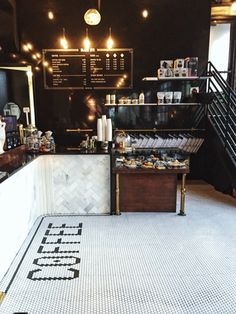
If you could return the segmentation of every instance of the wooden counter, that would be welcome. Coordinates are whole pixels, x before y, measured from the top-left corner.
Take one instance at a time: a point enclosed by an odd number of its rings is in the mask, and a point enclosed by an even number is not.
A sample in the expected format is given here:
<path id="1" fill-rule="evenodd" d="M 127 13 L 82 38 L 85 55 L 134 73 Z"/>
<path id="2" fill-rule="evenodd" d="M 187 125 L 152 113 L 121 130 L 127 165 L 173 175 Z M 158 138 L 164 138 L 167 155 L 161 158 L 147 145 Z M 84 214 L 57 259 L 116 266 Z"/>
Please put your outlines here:
<path id="1" fill-rule="evenodd" d="M 182 174 L 181 202 L 180 203 L 180 215 L 185 215 L 184 209 L 185 197 L 185 186 L 186 174 L 189 173 L 189 168 L 179 169 L 167 169 L 163 170 L 149 169 L 129 169 L 122 167 L 124 168 L 113 168 L 113 174 L 115 175 L 116 195 L 116 214 L 120 214 L 120 211 L 129 212 L 176 212 L 177 182 L 177 178 L 178 174 Z"/>

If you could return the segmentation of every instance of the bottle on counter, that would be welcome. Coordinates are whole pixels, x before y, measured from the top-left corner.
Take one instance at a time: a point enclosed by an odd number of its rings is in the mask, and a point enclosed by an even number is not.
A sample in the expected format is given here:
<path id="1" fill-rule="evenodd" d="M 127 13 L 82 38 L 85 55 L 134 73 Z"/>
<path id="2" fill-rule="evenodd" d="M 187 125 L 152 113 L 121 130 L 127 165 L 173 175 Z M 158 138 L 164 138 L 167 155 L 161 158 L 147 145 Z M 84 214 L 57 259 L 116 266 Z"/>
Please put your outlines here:
<path id="1" fill-rule="evenodd" d="M 139 96 L 139 104 L 144 104 L 145 99 L 143 91 L 142 91 Z"/>

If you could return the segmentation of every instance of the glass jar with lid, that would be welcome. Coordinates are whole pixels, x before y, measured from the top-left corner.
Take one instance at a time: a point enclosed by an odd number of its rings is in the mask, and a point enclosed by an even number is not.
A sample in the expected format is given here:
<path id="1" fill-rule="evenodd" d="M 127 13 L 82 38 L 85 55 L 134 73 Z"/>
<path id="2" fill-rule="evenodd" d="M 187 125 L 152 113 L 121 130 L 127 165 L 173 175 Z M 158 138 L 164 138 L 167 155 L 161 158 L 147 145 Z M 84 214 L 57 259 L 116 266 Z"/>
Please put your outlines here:
<path id="1" fill-rule="evenodd" d="M 25 128 L 24 129 L 24 143 L 26 146 L 27 151 L 36 152 L 38 152 L 40 147 L 40 140 L 38 134 L 38 129 L 34 126 L 30 124 Z"/>

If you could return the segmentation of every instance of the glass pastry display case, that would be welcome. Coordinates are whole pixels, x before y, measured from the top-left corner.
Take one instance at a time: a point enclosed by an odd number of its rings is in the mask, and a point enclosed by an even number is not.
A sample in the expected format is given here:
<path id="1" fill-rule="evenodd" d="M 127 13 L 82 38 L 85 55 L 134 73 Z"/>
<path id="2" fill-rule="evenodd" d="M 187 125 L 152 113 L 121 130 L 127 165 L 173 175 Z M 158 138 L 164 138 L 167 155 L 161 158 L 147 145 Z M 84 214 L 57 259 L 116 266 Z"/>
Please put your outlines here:
<path id="1" fill-rule="evenodd" d="M 181 176 L 180 210 L 178 215 L 185 216 L 185 208 L 186 176 L 189 172 L 189 155 L 178 150 L 156 149 L 158 150 L 140 150 L 132 152 L 115 151 L 113 154 L 113 179 L 115 183 L 115 213 L 119 215 L 121 211 L 134 212 L 142 212 L 146 211 L 153 212 L 176 212 L 177 196 L 177 179 Z"/>

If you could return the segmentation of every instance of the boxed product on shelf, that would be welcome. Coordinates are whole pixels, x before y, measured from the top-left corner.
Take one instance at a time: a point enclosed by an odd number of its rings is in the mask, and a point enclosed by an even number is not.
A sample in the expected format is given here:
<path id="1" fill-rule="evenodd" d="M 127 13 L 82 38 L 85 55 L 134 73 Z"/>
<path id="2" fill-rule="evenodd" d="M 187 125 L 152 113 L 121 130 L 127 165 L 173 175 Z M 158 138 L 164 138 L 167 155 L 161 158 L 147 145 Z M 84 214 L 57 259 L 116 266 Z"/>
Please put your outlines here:
<path id="1" fill-rule="evenodd" d="M 161 60 L 160 63 L 160 68 L 162 69 L 173 68 L 173 60 Z"/>
<path id="2" fill-rule="evenodd" d="M 184 61 L 186 61 L 182 58 L 180 59 L 176 59 L 174 62 L 174 69 L 180 69 L 184 68 Z"/>
<path id="3" fill-rule="evenodd" d="M 186 77 L 190 75 L 188 75 L 189 73 L 188 68 L 182 68 L 180 71 L 180 76 L 182 77 Z"/>
<path id="4" fill-rule="evenodd" d="M 159 68 L 157 71 L 157 76 L 160 78 L 166 78 L 170 77 L 168 78 L 174 77 L 174 69 L 172 68 Z"/>
<path id="5" fill-rule="evenodd" d="M 161 60 L 160 63 L 160 67 L 157 72 L 157 76 L 160 78 L 183 77 L 197 77 L 198 75 L 198 57 L 187 57 L 185 58 L 181 58 L 173 60 Z"/>
<path id="6" fill-rule="evenodd" d="M 185 68 L 188 68 L 188 76 L 193 77 L 198 75 L 198 57 L 189 57 L 185 58 Z"/>
<path id="7" fill-rule="evenodd" d="M 176 103 L 180 103 L 181 102 L 182 92 L 180 91 L 174 91 L 173 94 L 173 102 Z"/>
<path id="8" fill-rule="evenodd" d="M 172 91 L 169 91 L 165 92 L 165 101 L 167 104 L 171 104 L 173 100 L 173 92 Z"/>
<path id="9" fill-rule="evenodd" d="M 164 104 L 165 92 L 157 92 L 157 103 L 160 104 Z"/>
<path id="10" fill-rule="evenodd" d="M 160 77 L 165 77 L 165 75 L 166 69 L 162 68 L 159 68 L 157 72 L 157 76 Z"/>
<path id="11" fill-rule="evenodd" d="M 181 69 L 177 68 L 174 68 L 173 73 L 174 71 L 174 77 L 180 77 L 181 75 Z"/>
<path id="12" fill-rule="evenodd" d="M 193 87 L 195 86 L 191 87 L 190 88 L 190 94 L 191 96 L 197 93 L 199 93 L 199 87 L 197 86 Z"/>

